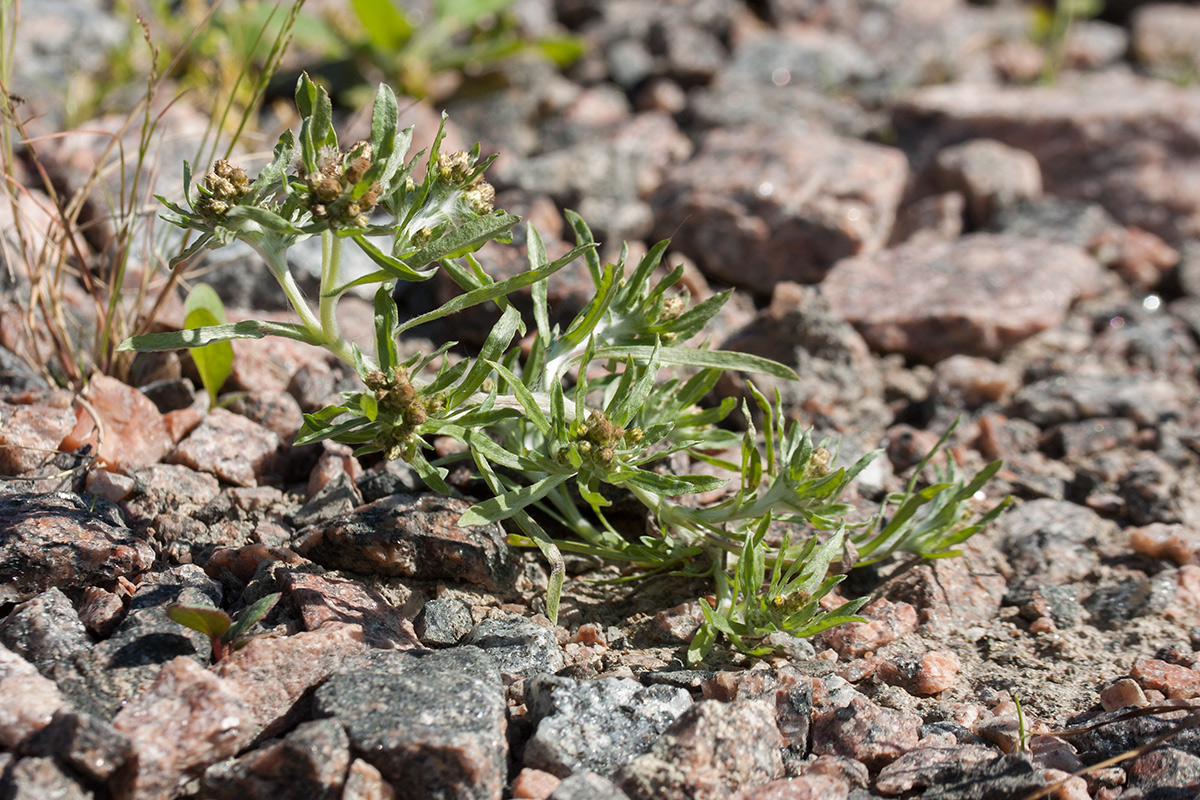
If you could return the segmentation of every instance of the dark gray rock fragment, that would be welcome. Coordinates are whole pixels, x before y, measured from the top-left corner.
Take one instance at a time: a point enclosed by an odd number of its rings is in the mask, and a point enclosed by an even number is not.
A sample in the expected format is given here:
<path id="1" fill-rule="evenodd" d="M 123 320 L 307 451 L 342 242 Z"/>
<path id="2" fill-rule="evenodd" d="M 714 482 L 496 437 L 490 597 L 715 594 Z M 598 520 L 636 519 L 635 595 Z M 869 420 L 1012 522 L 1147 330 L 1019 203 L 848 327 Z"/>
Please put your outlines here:
<path id="1" fill-rule="evenodd" d="M 404 800 L 500 800 L 506 781 L 505 697 L 499 671 L 490 657 L 477 648 L 464 647 L 443 651 L 377 651 L 349 662 L 315 693 L 315 714 L 335 718 L 344 727 L 355 751 L 379 770 Z"/>
<path id="2" fill-rule="evenodd" d="M 1014 797 L 1022 797 L 1046 786 L 1049 782 L 1029 760 L 1016 755 L 1004 755 L 993 760 L 976 763 L 952 763 L 938 773 L 930 787 L 921 797 L 925 800 L 1007 800 Z"/>
<path id="3" fill-rule="evenodd" d="M 1063 501 L 1042 499 L 1030 502 L 1009 511 L 998 520 L 996 529 L 1002 550 L 1016 574 L 1015 581 L 1026 581 L 1034 585 L 1061 585 L 1076 582 L 1088 576 L 1098 563 L 1098 558 L 1091 547 L 1106 536 L 1116 527 L 1087 507 Z"/>
<path id="4" fill-rule="evenodd" d="M 564 656 L 552 632 L 523 617 L 513 615 L 505 617 L 485 620 L 472 628 L 463 640 L 463 644 L 473 645 L 485 651 L 492 657 L 499 668 L 506 684 L 535 675 L 558 672 L 565 666 Z"/>
<path id="5" fill-rule="evenodd" d="M 1098 585 L 1083 604 L 1091 616 L 1091 623 L 1099 628 L 1114 628 L 1141 616 L 1149 616 L 1162 613 L 1176 596 L 1175 578 L 1169 574 L 1146 578 L 1136 572 L 1132 578 L 1129 574 L 1116 576 Z"/>
<path id="6" fill-rule="evenodd" d="M 53 679 L 54 666 L 68 661 L 78 652 L 90 646 L 92 642 L 69 599 L 57 588 L 52 588 L 18 606 L 6 617 L 0 621 L 0 642 L 35 665 L 42 674 Z"/>
<path id="7" fill-rule="evenodd" d="M 393 495 L 376 501 L 347 514 L 305 529 L 295 546 L 299 553 L 326 568 L 397 577 L 419 577 L 424 580 L 449 580 L 482 585 L 486 588 L 502 590 L 510 585 L 517 571 L 499 524 L 462 528 L 456 522 L 470 505 L 461 500 L 430 494 L 418 495 Z"/>
<path id="8" fill-rule="evenodd" d="M 341 472 L 304 505 L 285 515 L 286 521 L 294 527 L 299 528 L 324 522 L 350 513 L 364 501 L 354 481 L 348 473 Z"/>
<path id="9" fill-rule="evenodd" d="M 1142 376 L 1072 374 L 1049 377 L 1030 384 L 1018 391 L 1015 400 L 1018 415 L 1042 427 L 1068 422 L 1094 418 L 1128 417 L 1142 426 L 1154 426 L 1166 417 L 1182 414 L 1185 404 L 1176 387 L 1167 380 Z"/>
<path id="10" fill-rule="evenodd" d="M 608 678 L 594 681 L 580 681 L 548 675 L 537 675 L 525 684 L 525 699 L 531 720 L 537 728 L 525 748 L 525 765 L 564 777 L 584 770 L 608 777 L 629 760 L 645 751 L 692 703 L 690 694 L 684 689 L 659 686 L 645 687 L 631 679 Z"/>
<path id="11" fill-rule="evenodd" d="M 128 737 L 108 722 L 84 713 L 67 710 L 61 710 L 55 713 L 49 725 L 34 735 L 26 745 L 26 749 L 33 755 L 56 758 L 64 766 L 97 783 L 107 782 L 129 759 L 133 753 L 132 743 Z"/>
<path id="12" fill-rule="evenodd" d="M 69 493 L 37 494 L 0 494 L 0 602 L 19 602 L 51 588 L 82 589 L 95 585 L 110 586 L 119 578 L 135 578 L 151 567 L 154 557 L 151 547 L 126 528 L 96 514 L 82 498 Z"/>
<path id="13" fill-rule="evenodd" d="M 219 586 L 194 565 L 185 565 L 154 576 L 154 580 L 142 583 L 132 597 L 130 610 L 112 636 L 93 647 L 77 654 L 71 667 L 55 673 L 61 690 L 81 711 L 109 720 L 128 701 L 150 686 L 162 665 L 179 656 L 188 657 L 206 666 L 211 658 L 211 646 L 206 636 L 176 623 L 166 616 L 166 607 L 174 602 L 220 607 L 221 591 Z"/>
<path id="14" fill-rule="evenodd" d="M 448 647 L 457 645 L 474 625 L 470 607 L 462 600 L 456 598 L 432 599 L 427 602 L 414 620 L 414 629 L 423 644 L 434 647 Z"/>
<path id="15" fill-rule="evenodd" d="M 203 796 L 208 800 L 336 800 L 341 797 L 341 789 L 351 760 L 348 737 L 337 721 L 325 719 L 301 724 L 283 739 L 269 743 L 238 758 L 216 764 L 206 770 L 202 783 Z"/>

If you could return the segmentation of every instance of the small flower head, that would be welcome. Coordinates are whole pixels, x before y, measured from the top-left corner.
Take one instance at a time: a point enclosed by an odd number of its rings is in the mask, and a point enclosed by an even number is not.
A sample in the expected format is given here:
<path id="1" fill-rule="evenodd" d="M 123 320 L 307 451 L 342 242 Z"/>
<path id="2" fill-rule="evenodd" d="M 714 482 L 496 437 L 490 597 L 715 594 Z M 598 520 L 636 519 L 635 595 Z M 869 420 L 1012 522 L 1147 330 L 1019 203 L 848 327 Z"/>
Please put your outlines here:
<path id="1" fill-rule="evenodd" d="M 365 227 L 369 224 L 369 213 L 377 203 L 382 193 L 381 185 L 374 183 L 356 199 L 354 191 L 372 165 L 372 150 L 369 142 L 359 142 L 346 153 L 331 147 L 323 148 L 318 159 L 318 171 L 302 176 L 308 192 L 300 195 L 300 201 L 317 220 L 326 221 L 334 228 Z"/>
<path id="2" fill-rule="evenodd" d="M 200 214 L 210 219 L 219 219 L 224 217 L 232 206 L 238 204 L 249 191 L 250 181 L 244 170 L 233 166 L 226 159 L 219 159 L 214 163 L 213 167 L 204 177 L 199 188 L 199 194 L 192 207 Z"/>

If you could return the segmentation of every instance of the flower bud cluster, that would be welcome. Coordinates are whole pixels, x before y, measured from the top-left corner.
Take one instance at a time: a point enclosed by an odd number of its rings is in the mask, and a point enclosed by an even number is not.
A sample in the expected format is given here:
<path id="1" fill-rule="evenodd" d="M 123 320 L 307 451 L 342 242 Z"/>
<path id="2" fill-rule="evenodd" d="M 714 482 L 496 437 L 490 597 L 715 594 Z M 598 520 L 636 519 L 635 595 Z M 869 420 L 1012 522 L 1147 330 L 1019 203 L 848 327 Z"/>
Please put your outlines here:
<path id="1" fill-rule="evenodd" d="M 315 219 L 329 222 L 332 228 L 365 227 L 369 224 L 369 213 L 379 201 L 382 189 L 378 183 L 373 183 L 361 196 L 355 197 L 353 192 L 372 164 L 372 148 L 369 142 L 361 141 L 345 152 L 330 147 L 323 150 L 318 161 L 318 171 L 301 175 L 307 189 L 300 197 L 301 204 L 310 211 Z"/>
<path id="2" fill-rule="evenodd" d="M 196 212 L 210 219 L 224 218 L 231 207 L 238 204 L 250 189 L 251 183 L 244 169 L 231 165 L 226 159 L 218 159 L 211 170 L 205 175 L 199 188 L 200 192 L 193 206 Z"/>
<path id="3" fill-rule="evenodd" d="M 445 398 L 440 395 L 424 398 L 419 396 L 402 368 L 397 367 L 386 372 L 375 370 L 364 376 L 364 383 L 374 394 L 379 410 L 397 419 L 395 424 L 382 430 L 375 440 L 390 461 L 399 458 L 410 460 L 417 446 L 416 428 L 427 421 L 429 413 L 436 413 L 443 408 Z"/>
<path id="4" fill-rule="evenodd" d="M 824 447 L 818 446 L 813 451 L 804 468 L 806 478 L 819 478 L 824 477 L 830 474 L 833 457 L 832 453 Z"/>
<path id="5" fill-rule="evenodd" d="M 494 186 L 482 179 L 482 173 L 473 175 L 474 169 L 469 153 L 465 151 L 459 151 L 449 154 L 440 154 L 435 169 L 439 178 L 450 185 L 463 187 L 462 198 L 467 207 L 474 213 L 481 216 L 491 213 L 494 207 L 495 193 Z"/>
<path id="6" fill-rule="evenodd" d="M 577 450 L 581 456 L 605 467 L 611 466 L 616 458 L 618 447 L 640 443 L 644 434 L 640 428 L 632 428 L 628 430 L 610 421 L 603 412 L 597 410 L 592 412 L 587 421 L 578 425 L 575 433 Z"/>

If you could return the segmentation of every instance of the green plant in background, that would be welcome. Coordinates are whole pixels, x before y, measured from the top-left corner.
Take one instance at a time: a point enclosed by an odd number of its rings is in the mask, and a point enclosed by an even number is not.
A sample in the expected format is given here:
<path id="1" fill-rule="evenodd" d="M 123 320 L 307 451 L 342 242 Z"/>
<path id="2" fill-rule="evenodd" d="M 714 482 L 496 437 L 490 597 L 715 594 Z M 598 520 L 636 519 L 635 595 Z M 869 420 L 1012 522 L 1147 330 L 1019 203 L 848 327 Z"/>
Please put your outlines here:
<path id="1" fill-rule="evenodd" d="M 404 94 L 416 98 L 446 95 L 455 87 L 455 81 L 439 83 L 439 78 L 459 78 L 466 73 L 484 73 L 516 57 L 529 55 L 548 59 L 559 66 L 569 65 L 583 53 L 580 39 L 566 35 L 531 38 L 520 32 L 513 9 L 516 0 L 431 0 L 427 14 L 397 0 L 352 0 L 353 21 L 344 15 L 328 20 L 336 28 L 350 53 L 364 68 L 364 74 L 379 73 L 383 79 L 394 84 Z"/>
<path id="2" fill-rule="evenodd" d="M 754 427 L 740 434 L 717 426 L 738 404 L 731 398 L 707 410 L 700 405 L 726 369 L 795 379 L 790 368 L 753 355 L 687 346 L 730 297 L 727 291 L 692 306 L 686 292 L 675 292 L 682 266 L 661 277 L 662 241 L 635 264 L 601 264 L 591 233 L 580 217 L 567 213 L 578 240 L 573 250 L 551 262 L 536 229 L 527 231 L 529 270 L 496 283 L 472 254 L 485 242 L 504 239 L 518 219 L 494 208 L 479 152 L 441 153 L 441 132 L 433 143 L 423 181 L 413 177 L 417 158 L 404 162 L 412 130 L 398 131 L 396 99 L 385 85 L 375 98 L 370 139 L 343 148 L 335 137 L 329 96 L 302 75 L 296 91 L 302 127 L 281 136 L 272 161 L 254 178 L 222 159 L 196 183 L 185 164 L 186 206 L 167 201 L 166 219 L 199 234 L 187 256 L 240 239 L 256 249 L 298 314 L 298 323 L 248 321 L 132 338 L 121 349 L 160 350 L 276 334 L 325 348 L 354 368 L 364 389 L 345 393 L 341 402 L 306 416 L 297 443 L 332 439 L 409 462 L 429 486 L 447 494 L 447 464 L 468 457 L 495 496 L 471 507 L 459 520 L 465 526 L 502 522 L 514 529 L 511 541 L 539 548 L 552 566 L 545 612 L 555 620 L 564 576 L 562 551 L 589 553 L 632 564 L 632 577 L 663 573 L 708 577 L 715 587 L 715 604 L 704 603 L 705 622 L 688 652 L 693 664 L 704 658 L 720 632 L 745 653 L 764 654 L 773 632 L 805 636 L 852 618 L 862 599 L 826 611 L 820 604 L 855 563 L 854 548 L 880 558 L 899 551 L 941 557 L 998 512 L 975 519 L 966 505 L 999 464 L 965 484 L 948 474 L 932 486 L 889 497 L 875 522 L 855 529 L 845 521 L 851 509 L 838 498 L 877 452 L 843 468 L 828 448 L 786 420 L 779 402 L 752 391 L 764 421 L 761 440 Z M 418 325 L 491 301 L 503 311 L 478 354 L 455 361 L 445 355 L 454 342 L 401 362 L 397 337 Z M 547 279 L 580 257 L 594 281 L 595 296 L 565 328 L 549 324 Z M 401 323 L 393 298 L 397 282 L 428 280 L 440 267 L 465 293 L 427 313 Z M 336 304 L 349 288 L 376 284 L 373 347 L 366 351 L 338 330 Z M 287 268 L 287 249 L 309 235 L 321 237 L 324 255 L 318 308 L 309 308 Z M 675 453 L 728 470 L 735 485 L 724 501 L 703 507 L 694 496 L 721 488 L 726 481 L 709 475 L 677 474 L 670 467 Z M 616 492 L 635 497 L 646 508 L 646 528 L 636 532 L 619 529 L 605 516 Z M 357 246 L 376 263 L 378 271 L 349 281 L 340 274 L 344 246 Z M 506 296 L 528 285 L 533 299 L 533 333 Z M 465 453 L 430 461 L 431 437 L 448 436 L 464 445 Z M 554 539 L 541 523 L 557 521 L 579 538 Z M 741 454 L 737 462 L 712 455 L 732 448 Z"/>
<path id="3" fill-rule="evenodd" d="M 202 383 L 209 397 L 210 408 L 216 405 L 219 390 L 231 374 L 234 356 L 232 345 L 227 341 L 220 341 L 190 350 Z M 226 323 L 224 307 L 215 290 L 210 285 L 199 283 L 192 288 L 185 302 L 185 329 L 192 329 L 222 325 Z"/>
<path id="4" fill-rule="evenodd" d="M 209 637 L 212 650 L 212 660 L 217 663 L 233 652 L 245 646 L 256 637 L 248 635 L 249 629 L 267 615 L 281 596 L 278 592 L 261 598 L 242 612 L 235 621 L 223 610 L 208 606 L 181 604 L 171 604 L 166 609 L 166 615 L 172 620 Z"/>
<path id="5" fill-rule="evenodd" d="M 1055 83 L 1062 69 L 1065 58 L 1067 41 L 1075 21 L 1079 19 L 1089 19 L 1099 16 L 1104 10 L 1104 0 L 1052 0 L 1051 5 L 1036 5 L 1033 14 L 1031 38 L 1045 49 L 1046 56 L 1040 82 L 1047 85 Z"/>

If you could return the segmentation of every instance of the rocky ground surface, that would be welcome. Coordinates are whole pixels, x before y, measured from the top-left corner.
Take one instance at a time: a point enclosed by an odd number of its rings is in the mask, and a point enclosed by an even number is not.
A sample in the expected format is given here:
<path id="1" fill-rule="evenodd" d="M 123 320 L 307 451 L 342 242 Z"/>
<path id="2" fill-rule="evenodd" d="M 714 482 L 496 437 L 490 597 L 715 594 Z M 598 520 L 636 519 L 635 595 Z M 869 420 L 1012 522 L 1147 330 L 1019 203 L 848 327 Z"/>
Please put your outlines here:
<path id="1" fill-rule="evenodd" d="M 14 354 L 31 352 L 20 314 L 30 292 L 10 262 L 0 300 L 0 474 L 21 478 L 0 484 L 0 798 L 340 798 L 767 799 L 902 797 L 993 800 L 1027 797 L 1048 786 L 1059 799 L 1193 798 L 1200 792 L 1200 739 L 1188 701 L 1200 694 L 1200 419 L 1197 374 L 1200 299 L 1200 9 L 1110 1 L 1105 20 L 1078 20 L 1060 44 L 1053 83 L 1041 86 L 1048 52 L 1030 40 L 1030 7 L 942 0 L 699 0 L 669 3 L 530 0 L 520 4 L 529 32 L 572 29 L 592 46 L 567 72 L 525 63 L 498 93 L 450 102 L 452 140 L 502 154 L 491 173 L 501 206 L 534 220 L 552 248 L 566 249 L 559 208 L 576 208 L 610 247 L 671 236 L 694 296 L 738 287 L 712 334 L 717 345 L 771 356 L 796 368 L 802 380 L 779 386 L 790 416 L 842 440 L 844 456 L 882 445 L 887 454 L 854 490 L 864 504 L 897 486 L 956 417 L 955 456 L 968 469 L 1005 459 L 981 506 L 1013 494 L 1015 506 L 956 559 L 856 571 L 842 590 L 873 597 L 860 622 L 794 644 L 786 656 L 752 662 L 719 650 L 697 671 L 682 666 L 705 586 L 664 579 L 631 587 L 587 582 L 616 574 L 601 564 L 573 561 L 558 626 L 541 614 L 546 572 L 535 555 L 510 550 L 500 528 L 457 528 L 466 500 L 429 494 L 403 464 L 357 460 L 339 446 L 290 447 L 304 411 L 316 410 L 346 379 L 323 355 L 284 340 L 237 342 L 230 404 L 210 411 L 178 357 L 140 362 L 136 387 L 98 375 L 80 396 L 50 386 Z M 16 90 L 53 126 L 45 92 L 114 44 L 124 24 L 89 0 L 25 5 Z M 282 596 L 251 645 L 214 665 L 209 640 L 166 619 L 171 602 L 212 603 L 234 613 L 273 591 Z M 207 276 L 236 314 L 279 309 L 267 275 L 235 247 L 210 257 Z M 179 102 L 164 119 L 155 157 L 170 177 L 204 119 Z M 45 141 L 40 150 L 61 188 L 98 156 L 98 136 Z M 565 317 L 587 299 L 586 275 L 566 273 L 550 292 Z M 421 143 L 431 140 L 438 113 L 420 103 L 407 109 Z M 1156 747 L 1077 778 L 1068 775 L 1174 732 Z M 451 291 L 438 283 L 403 297 L 411 313 Z M 483 337 L 488 319 L 455 320 L 453 338 Z M 370 310 L 349 305 L 344 324 L 369 334 Z M 16 229 L 5 203 L 4 235 L 40 241 L 36 224 Z M 31 177 L 21 212 L 36 221 L 40 196 Z"/>

